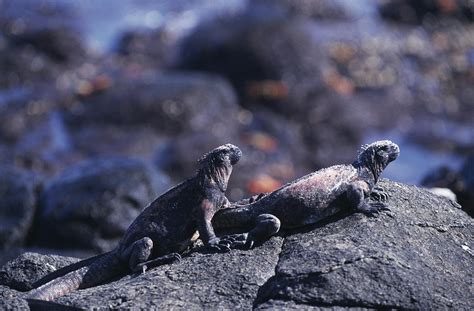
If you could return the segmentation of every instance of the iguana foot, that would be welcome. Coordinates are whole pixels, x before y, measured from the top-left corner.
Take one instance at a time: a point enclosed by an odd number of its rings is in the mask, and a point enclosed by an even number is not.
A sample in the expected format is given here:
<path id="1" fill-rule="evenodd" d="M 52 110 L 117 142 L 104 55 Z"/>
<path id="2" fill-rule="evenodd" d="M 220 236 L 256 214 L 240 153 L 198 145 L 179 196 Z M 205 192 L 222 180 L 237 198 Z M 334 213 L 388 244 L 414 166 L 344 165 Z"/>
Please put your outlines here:
<path id="1" fill-rule="evenodd" d="M 379 202 L 385 202 L 387 201 L 389 196 L 384 189 L 378 186 L 376 186 L 372 191 L 370 194 L 371 199 L 372 199 Z"/>
<path id="2" fill-rule="evenodd" d="M 237 234 L 229 235 L 221 237 L 220 242 L 220 244 L 224 245 L 230 249 L 240 248 L 247 249 L 251 249 L 256 241 L 247 233 L 240 233 L 242 234 Z"/>
<path id="3" fill-rule="evenodd" d="M 371 217 L 377 217 L 380 211 L 391 211 L 385 203 L 377 202 L 369 202 L 371 203 L 366 203 L 361 205 L 358 209 L 358 211 L 365 214 L 366 216 Z"/>
<path id="4" fill-rule="evenodd" d="M 219 252 L 227 252 L 231 250 L 231 248 L 226 244 L 228 243 L 222 243 L 220 238 L 215 237 L 208 242 L 206 246 L 210 249 Z"/>
<path id="5" fill-rule="evenodd" d="M 150 268 L 166 264 L 170 264 L 172 263 L 181 261 L 181 255 L 177 253 L 171 253 L 148 261 L 147 261 L 137 264 L 132 271 L 135 273 L 143 273 Z"/>

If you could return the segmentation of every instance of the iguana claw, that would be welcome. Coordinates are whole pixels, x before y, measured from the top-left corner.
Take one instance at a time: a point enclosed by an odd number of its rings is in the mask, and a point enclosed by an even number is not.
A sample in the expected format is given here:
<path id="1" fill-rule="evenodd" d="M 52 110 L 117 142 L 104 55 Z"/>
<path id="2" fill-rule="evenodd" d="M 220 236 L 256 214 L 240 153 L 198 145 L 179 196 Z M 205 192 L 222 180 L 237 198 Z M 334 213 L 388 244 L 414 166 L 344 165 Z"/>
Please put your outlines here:
<path id="1" fill-rule="evenodd" d="M 226 242 L 219 238 L 213 238 L 207 245 L 207 247 L 215 251 L 222 252 L 227 252 L 231 250 L 230 246 Z"/>
<path id="2" fill-rule="evenodd" d="M 378 216 L 380 211 L 390 211 L 390 209 L 386 204 L 379 202 L 371 202 L 367 204 L 366 204 L 361 208 L 358 210 L 366 215 L 366 216 L 371 217 L 376 217 Z"/>
<path id="3" fill-rule="evenodd" d="M 389 196 L 385 191 L 383 188 L 377 186 L 377 187 L 374 188 L 370 194 L 370 196 L 373 200 L 381 202 L 385 202 L 387 201 Z"/>
<path id="4" fill-rule="evenodd" d="M 221 243 L 225 245 L 231 249 L 239 248 L 250 249 L 253 247 L 255 241 L 251 238 L 250 238 L 248 233 L 240 233 L 242 234 L 237 234 L 229 235 L 221 237 L 220 242 Z"/>

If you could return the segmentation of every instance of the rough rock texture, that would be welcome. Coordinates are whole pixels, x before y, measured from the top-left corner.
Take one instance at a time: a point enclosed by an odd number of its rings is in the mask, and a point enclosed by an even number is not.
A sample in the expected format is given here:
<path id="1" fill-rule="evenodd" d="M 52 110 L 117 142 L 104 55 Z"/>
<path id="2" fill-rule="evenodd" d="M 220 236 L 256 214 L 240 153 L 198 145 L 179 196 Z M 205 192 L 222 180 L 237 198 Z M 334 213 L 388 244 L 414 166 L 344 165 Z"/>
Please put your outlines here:
<path id="1" fill-rule="evenodd" d="M 389 213 L 383 213 L 376 219 L 370 219 L 360 214 L 356 214 L 314 229 L 306 233 L 299 233 L 286 238 L 276 271 L 276 275 L 261 288 L 257 304 L 273 299 L 317 306 L 336 306 L 343 307 L 424 309 L 443 308 L 466 309 L 472 308 L 472 302 L 465 296 L 470 290 L 473 267 L 472 235 L 474 228 L 474 223 L 457 205 L 443 198 L 434 196 L 427 191 L 394 183 L 382 182 L 381 186 L 388 190 L 390 197 L 389 205 L 393 211 Z"/>
<path id="2" fill-rule="evenodd" d="M 26 252 L 15 259 L 8 262 L 0 269 L 0 285 L 4 285 L 16 290 L 22 291 L 26 291 L 33 288 L 33 284 L 44 276 L 65 266 L 69 265 L 78 261 L 78 258 L 53 255 L 43 255 L 36 253 Z"/>
<path id="3" fill-rule="evenodd" d="M 0 309 L 3 310 L 30 310 L 26 301 L 20 298 L 21 294 L 21 293 L 11 289 L 8 287 L 1 285 L 0 286 Z"/>
<path id="4" fill-rule="evenodd" d="M 198 308 L 217 309 L 253 308 L 322 309 L 329 308 L 358 310 L 375 308 L 416 309 L 472 309 L 473 305 L 469 298 L 473 267 L 474 245 L 472 245 L 473 221 L 455 203 L 415 187 L 383 180 L 380 184 L 388 191 L 391 212 L 382 212 L 378 218 L 368 218 L 362 214 L 341 215 L 316 226 L 285 233 L 286 238 L 276 237 L 249 251 L 235 250 L 228 253 L 212 254 L 196 251 L 178 263 L 153 269 L 143 275 L 131 276 L 98 287 L 78 291 L 57 299 L 57 303 L 86 308 L 102 307 L 117 308 Z"/>
<path id="5" fill-rule="evenodd" d="M 159 194 L 166 190 L 169 186 L 167 177 L 154 170 L 144 162 L 137 159 L 113 157 L 109 158 L 104 157 L 87 161 L 69 168 L 47 185 L 41 196 L 39 213 L 35 228 L 35 242 L 43 246 L 61 248 L 67 248 L 73 246 L 103 251 L 111 249 L 143 208 Z"/>
<path id="6" fill-rule="evenodd" d="M 13 167 L 3 166 L 0 169 L 0 249 L 10 248 L 9 247 L 22 245 L 25 241 L 27 234 L 32 223 L 37 202 L 36 192 L 39 180 L 31 174 Z"/>

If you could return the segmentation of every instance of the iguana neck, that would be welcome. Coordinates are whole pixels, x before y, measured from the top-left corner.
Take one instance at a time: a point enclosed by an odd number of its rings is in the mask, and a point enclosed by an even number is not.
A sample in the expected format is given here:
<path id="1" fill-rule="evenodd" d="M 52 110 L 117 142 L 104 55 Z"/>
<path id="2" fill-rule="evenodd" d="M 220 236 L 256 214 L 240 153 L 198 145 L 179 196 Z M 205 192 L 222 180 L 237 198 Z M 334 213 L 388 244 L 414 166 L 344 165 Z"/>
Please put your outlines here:
<path id="1" fill-rule="evenodd" d="M 380 173 L 377 166 L 375 165 L 371 165 L 370 163 L 362 165 L 356 162 L 352 165 L 357 169 L 359 177 L 368 183 L 370 189 L 374 189 L 373 188 L 377 182 L 380 175 Z"/>
<path id="2" fill-rule="evenodd" d="M 232 172 L 232 167 L 228 168 L 229 167 L 218 168 L 212 169 L 208 168 L 199 170 L 196 177 L 201 185 L 205 188 L 217 188 L 220 192 L 224 193 L 226 191 L 229 178 Z"/>

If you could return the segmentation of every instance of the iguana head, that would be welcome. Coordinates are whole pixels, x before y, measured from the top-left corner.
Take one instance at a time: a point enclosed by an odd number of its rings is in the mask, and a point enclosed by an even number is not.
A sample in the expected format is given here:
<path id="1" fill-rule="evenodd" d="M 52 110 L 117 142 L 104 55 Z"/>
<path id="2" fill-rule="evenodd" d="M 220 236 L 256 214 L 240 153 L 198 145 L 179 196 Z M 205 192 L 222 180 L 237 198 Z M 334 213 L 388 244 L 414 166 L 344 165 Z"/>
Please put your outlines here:
<path id="1" fill-rule="evenodd" d="M 376 183 L 380 175 L 390 162 L 394 161 L 398 156 L 400 152 L 398 145 L 388 140 L 384 140 L 382 141 L 377 141 L 373 143 L 362 146 L 358 154 L 357 160 L 354 162 L 354 166 L 361 168 L 367 168 L 372 175 Z"/>
<path id="2" fill-rule="evenodd" d="M 202 156 L 199 160 L 199 165 L 198 174 L 202 174 L 203 177 L 207 177 L 211 181 L 215 182 L 221 191 L 224 192 L 227 188 L 227 183 L 232 172 L 232 168 L 240 159 L 242 155 L 241 150 L 237 146 L 230 144 L 226 144 L 218 147 Z"/>

